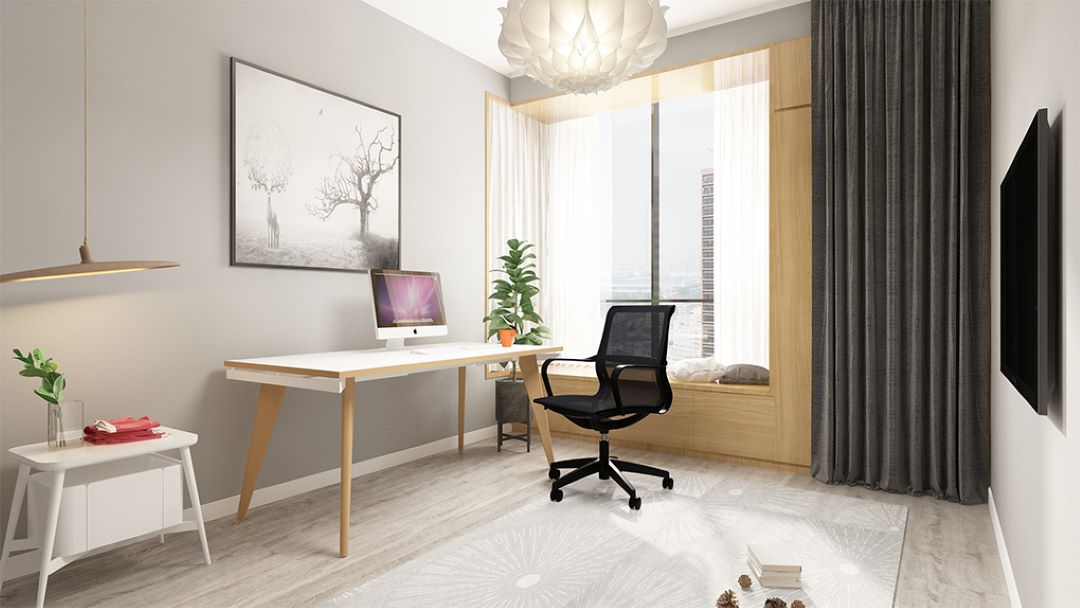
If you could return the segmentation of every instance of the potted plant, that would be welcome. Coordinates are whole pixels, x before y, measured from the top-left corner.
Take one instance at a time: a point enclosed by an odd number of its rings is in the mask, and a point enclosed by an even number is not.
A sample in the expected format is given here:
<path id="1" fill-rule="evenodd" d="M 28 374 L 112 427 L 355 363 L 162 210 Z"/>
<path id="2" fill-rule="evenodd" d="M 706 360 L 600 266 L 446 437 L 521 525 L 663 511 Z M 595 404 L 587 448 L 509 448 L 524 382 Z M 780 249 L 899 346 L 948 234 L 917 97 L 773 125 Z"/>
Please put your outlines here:
<path id="1" fill-rule="evenodd" d="M 41 378 L 41 385 L 33 392 L 47 403 L 47 440 L 50 447 L 65 447 L 67 443 L 64 433 L 64 423 L 65 411 L 70 403 L 73 408 L 79 402 L 64 402 L 63 392 L 66 387 L 66 381 L 63 374 L 58 371 L 58 363 L 44 355 L 41 349 L 36 348 L 24 355 L 17 347 L 13 352 L 17 360 L 23 363 L 24 367 L 20 372 L 20 376 Z M 81 427 L 81 414 L 78 422 Z"/>
<path id="2" fill-rule="evenodd" d="M 536 273 L 535 254 L 529 251 L 534 245 L 525 241 L 510 238 L 507 242 L 508 252 L 500 257 L 502 268 L 491 270 L 498 275 L 492 282 L 492 292 L 488 297 L 493 303 L 492 311 L 482 319 L 488 323 L 488 339 L 498 335 L 501 343 L 508 347 L 512 344 L 524 344 L 541 345 L 552 335 L 535 309 L 533 298 L 539 294 L 539 278 Z M 516 422 L 529 423 L 529 399 L 523 383 L 517 376 L 517 364 L 515 360 L 509 377 L 496 380 L 496 419 L 499 426 L 499 445 L 502 443 L 501 425 L 505 422 Z"/>

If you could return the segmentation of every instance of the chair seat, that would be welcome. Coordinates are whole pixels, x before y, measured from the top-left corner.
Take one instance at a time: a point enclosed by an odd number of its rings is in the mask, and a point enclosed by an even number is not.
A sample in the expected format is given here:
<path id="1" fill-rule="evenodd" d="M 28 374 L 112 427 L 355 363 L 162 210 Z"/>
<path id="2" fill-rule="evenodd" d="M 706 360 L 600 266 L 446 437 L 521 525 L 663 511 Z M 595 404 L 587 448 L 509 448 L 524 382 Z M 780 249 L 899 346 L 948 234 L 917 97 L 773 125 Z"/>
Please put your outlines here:
<path id="1" fill-rule="evenodd" d="M 607 414 L 614 414 L 615 404 L 613 400 L 609 398 L 605 399 L 594 395 L 558 395 L 536 399 L 536 402 L 550 410 L 568 417 L 591 417 L 605 418 Z"/>

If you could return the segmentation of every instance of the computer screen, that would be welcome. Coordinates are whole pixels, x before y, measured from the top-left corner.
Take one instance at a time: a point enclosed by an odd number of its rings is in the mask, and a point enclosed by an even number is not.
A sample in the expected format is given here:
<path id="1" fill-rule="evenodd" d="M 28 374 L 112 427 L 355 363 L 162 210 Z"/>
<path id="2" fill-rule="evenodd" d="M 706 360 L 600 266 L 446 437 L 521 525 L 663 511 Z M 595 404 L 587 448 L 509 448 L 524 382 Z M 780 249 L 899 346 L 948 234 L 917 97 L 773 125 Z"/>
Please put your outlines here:
<path id="1" fill-rule="evenodd" d="M 446 326 L 441 290 L 439 273 L 390 270 L 372 270 L 371 275 L 376 325 L 378 329 L 407 327 Z"/>

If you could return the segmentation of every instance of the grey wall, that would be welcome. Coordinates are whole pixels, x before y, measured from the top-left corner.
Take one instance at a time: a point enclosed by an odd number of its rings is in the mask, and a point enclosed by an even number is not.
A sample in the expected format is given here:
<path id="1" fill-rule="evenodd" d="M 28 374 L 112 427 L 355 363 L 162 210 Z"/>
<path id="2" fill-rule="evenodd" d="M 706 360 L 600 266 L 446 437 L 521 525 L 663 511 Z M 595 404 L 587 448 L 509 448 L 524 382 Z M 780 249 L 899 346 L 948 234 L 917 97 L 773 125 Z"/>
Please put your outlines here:
<path id="1" fill-rule="evenodd" d="M 656 70 L 689 62 L 699 61 L 708 57 L 809 35 L 810 31 L 810 2 L 800 4 L 699 30 L 670 38 L 665 52 L 649 70 Z M 511 79 L 510 101 L 517 102 L 550 95 L 552 90 L 524 75 Z"/>
<path id="2" fill-rule="evenodd" d="M 1080 79 L 1076 67 L 1080 52 L 1076 28 L 1080 21 L 1080 4 L 1074 0 L 992 0 L 991 8 L 992 36 L 992 326 L 998 329 L 1000 321 L 999 185 L 1036 110 L 1045 106 L 1058 141 L 1061 184 L 1063 258 L 1062 279 L 1062 372 L 1063 391 L 1046 417 L 1037 416 L 1000 372 L 1000 351 L 996 336 L 992 343 L 992 493 L 1019 591 L 1025 607 L 1062 605 L 1075 595 L 1076 574 L 1080 571 L 1080 510 L 1080 374 Z"/>
<path id="3" fill-rule="evenodd" d="M 484 91 L 507 96 L 509 80 L 356 0 L 288 2 L 245 1 L 139 2 L 96 0 L 90 3 L 90 241 L 97 259 L 172 259 L 183 263 L 179 269 L 9 285 L 0 288 L 0 360 L 2 508 L 6 514 L 15 475 L 7 447 L 44 440 L 44 407 L 7 353 L 14 347 L 41 347 L 61 362 L 69 380 L 68 396 L 87 401 L 87 418 L 144 415 L 201 434 L 194 455 L 203 502 L 238 494 L 258 386 L 225 381 L 221 366 L 226 358 L 375 346 L 366 274 L 229 267 L 229 56 L 236 56 L 403 115 L 403 266 L 442 272 L 451 339 L 480 341 L 485 288 L 482 274 Z M 75 262 L 81 235 L 81 2 L 0 1 L 0 140 L 0 265 L 4 272 Z M 456 434 L 456 372 L 359 384 L 354 459 L 361 460 Z M 339 407 L 335 396 L 293 390 L 286 399 L 259 483 L 264 486 L 337 467 Z M 476 369 L 470 370 L 467 431 L 493 425 L 493 388 Z"/>

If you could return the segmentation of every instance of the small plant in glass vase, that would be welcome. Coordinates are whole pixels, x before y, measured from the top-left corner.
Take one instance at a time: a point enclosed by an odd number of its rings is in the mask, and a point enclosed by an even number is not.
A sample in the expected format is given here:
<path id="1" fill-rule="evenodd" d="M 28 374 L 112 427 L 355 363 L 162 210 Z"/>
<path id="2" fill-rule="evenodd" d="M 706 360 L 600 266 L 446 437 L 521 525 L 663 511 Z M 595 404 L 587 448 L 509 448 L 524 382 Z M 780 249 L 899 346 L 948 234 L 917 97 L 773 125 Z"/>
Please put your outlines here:
<path id="1" fill-rule="evenodd" d="M 64 425 L 65 413 L 69 407 L 81 406 L 81 402 L 68 402 L 64 400 L 63 393 L 66 387 L 65 376 L 58 371 L 59 364 L 51 358 L 45 356 L 41 349 L 36 348 L 24 355 L 17 347 L 13 352 L 16 360 L 24 364 L 20 374 L 25 377 L 40 378 L 42 385 L 34 390 L 35 394 L 47 403 L 47 440 L 50 447 L 67 447 Z M 76 424 L 81 428 L 81 412 L 73 412 Z"/>
<path id="2" fill-rule="evenodd" d="M 536 273 L 535 254 L 529 251 L 534 245 L 525 241 L 511 239 L 507 241 L 508 252 L 500 257 L 502 268 L 492 270 L 497 276 L 492 282 L 492 292 L 489 297 L 493 304 L 492 311 L 482 319 L 488 323 L 488 340 L 497 334 L 503 346 L 508 347 L 514 344 L 542 345 L 546 339 L 551 338 L 551 333 L 536 310 L 533 301 L 540 291 L 537 285 L 540 279 Z M 496 420 L 501 422 L 514 422 L 529 423 L 529 400 L 523 382 L 518 379 L 517 361 L 513 360 L 510 377 L 496 380 Z"/>

